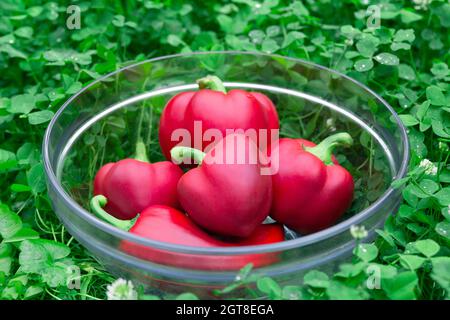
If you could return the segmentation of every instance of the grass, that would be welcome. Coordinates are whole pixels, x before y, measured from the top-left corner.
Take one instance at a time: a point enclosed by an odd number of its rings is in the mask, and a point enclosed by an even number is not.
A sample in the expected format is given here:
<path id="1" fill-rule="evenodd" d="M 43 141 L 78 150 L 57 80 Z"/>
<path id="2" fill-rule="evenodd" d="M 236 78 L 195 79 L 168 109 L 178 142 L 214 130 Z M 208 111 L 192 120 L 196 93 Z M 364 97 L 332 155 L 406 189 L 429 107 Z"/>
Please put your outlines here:
<path id="1" fill-rule="evenodd" d="M 333 1 L 294 1 L 287 5 L 277 1 L 217 1 L 205 3 L 200 6 L 184 1 L 79 1 L 75 3 L 5 0 L 0 3 L 0 126 L 0 295 L 3 299 L 105 299 L 107 285 L 115 280 L 64 229 L 52 211 L 46 191 L 40 149 L 42 137 L 49 120 L 64 101 L 81 88 L 100 76 L 136 61 L 178 52 L 221 50 L 244 50 L 269 52 L 309 60 L 342 72 L 364 83 L 377 92 L 393 106 L 407 127 L 412 150 L 408 176 L 394 186 L 402 188 L 403 202 L 398 212 L 390 217 L 374 242 L 356 246 L 353 262 L 341 265 L 337 274 L 329 275 L 314 270 L 293 286 L 281 287 L 270 278 L 254 278 L 247 268 L 241 271 L 240 280 L 224 291 L 231 296 L 236 288 L 256 282 L 255 295 L 264 294 L 274 299 L 443 299 L 450 298 L 450 194 L 449 147 L 450 138 L 449 41 L 447 32 L 450 19 L 450 6 L 447 1 L 436 0 L 429 4 L 420 5 L 410 1 L 370 1 L 369 5 L 355 0 Z M 66 25 L 67 7 L 76 3 L 81 10 L 81 30 L 69 30 Z M 371 270 L 381 270 L 380 289 L 370 290 L 366 282 Z M 283 117 L 284 135 L 296 134 L 289 130 L 298 120 L 287 115 Z M 313 116 L 304 118 L 303 135 L 314 131 Z M 78 266 L 72 278 L 65 270 L 72 265 Z M 76 284 L 79 279 L 80 290 L 71 289 L 67 282 Z M 381 9 L 381 20 L 376 17 L 377 8 Z"/>

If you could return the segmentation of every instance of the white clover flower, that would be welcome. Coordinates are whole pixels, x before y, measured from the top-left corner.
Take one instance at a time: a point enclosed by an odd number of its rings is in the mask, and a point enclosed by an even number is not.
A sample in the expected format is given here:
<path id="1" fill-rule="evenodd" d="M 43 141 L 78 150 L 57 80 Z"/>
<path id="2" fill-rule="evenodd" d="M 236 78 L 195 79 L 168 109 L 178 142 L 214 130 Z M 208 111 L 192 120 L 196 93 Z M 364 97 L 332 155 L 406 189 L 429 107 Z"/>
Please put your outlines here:
<path id="1" fill-rule="evenodd" d="M 364 226 L 351 225 L 350 232 L 353 238 L 357 240 L 360 240 L 366 238 L 368 235 L 368 233 Z"/>
<path id="2" fill-rule="evenodd" d="M 425 169 L 425 173 L 429 175 L 436 175 L 437 173 L 437 166 L 433 164 L 430 160 L 426 159 L 424 159 L 420 162 L 419 166 Z"/>
<path id="3" fill-rule="evenodd" d="M 121 278 L 119 278 L 111 284 L 107 286 L 107 299 L 110 300 L 137 300 L 138 297 L 137 292 L 134 288 L 133 283 L 130 281 L 125 280 Z"/>

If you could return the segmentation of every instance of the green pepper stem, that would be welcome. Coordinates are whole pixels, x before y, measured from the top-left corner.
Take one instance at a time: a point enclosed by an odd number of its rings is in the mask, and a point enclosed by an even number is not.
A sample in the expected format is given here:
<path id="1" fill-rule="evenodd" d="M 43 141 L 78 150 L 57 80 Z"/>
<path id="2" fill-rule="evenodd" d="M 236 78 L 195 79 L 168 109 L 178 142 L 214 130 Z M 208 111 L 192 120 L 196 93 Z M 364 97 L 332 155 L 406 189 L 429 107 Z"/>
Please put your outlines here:
<path id="1" fill-rule="evenodd" d="M 304 150 L 313 154 L 323 161 L 327 165 L 333 165 L 332 157 L 332 153 L 335 147 L 340 146 L 348 147 L 352 145 L 353 141 L 352 137 L 348 133 L 342 132 L 344 133 L 337 133 L 326 138 L 321 142 L 317 145 L 313 147 L 304 147 Z"/>
<path id="2" fill-rule="evenodd" d="M 134 159 L 144 162 L 150 162 L 147 156 L 146 149 L 145 145 L 142 139 L 142 138 L 139 137 L 136 143 L 136 146 Z"/>
<path id="3" fill-rule="evenodd" d="M 134 225 L 136 220 L 139 217 L 137 216 L 131 220 L 121 220 L 114 217 L 105 211 L 103 208 L 107 203 L 107 198 L 102 195 L 96 195 L 91 199 L 90 204 L 91 209 L 95 214 L 98 217 L 104 220 L 114 226 L 125 231 L 128 231 Z"/>
<path id="4" fill-rule="evenodd" d="M 226 93 L 226 89 L 223 84 L 221 80 L 217 76 L 211 75 L 207 76 L 197 80 L 197 84 L 199 85 L 199 89 L 210 89 L 215 91 L 219 91 L 225 93 Z"/>
<path id="5" fill-rule="evenodd" d="M 206 154 L 200 150 L 193 148 L 181 146 L 177 146 L 173 148 L 172 148 L 170 152 L 172 160 L 173 160 L 178 163 L 182 163 L 184 159 L 190 158 L 195 160 L 196 163 L 201 164 Z"/>

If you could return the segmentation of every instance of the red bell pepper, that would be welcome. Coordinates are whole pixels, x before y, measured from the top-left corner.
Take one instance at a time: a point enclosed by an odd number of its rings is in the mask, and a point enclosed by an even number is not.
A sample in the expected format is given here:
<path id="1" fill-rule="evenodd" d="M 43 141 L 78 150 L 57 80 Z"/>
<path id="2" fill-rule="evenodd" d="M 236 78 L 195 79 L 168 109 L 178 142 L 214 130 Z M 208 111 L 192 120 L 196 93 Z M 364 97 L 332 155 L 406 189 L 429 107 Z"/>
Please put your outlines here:
<path id="1" fill-rule="evenodd" d="M 196 149 L 185 147 L 174 147 L 171 152 L 173 160 L 179 162 L 188 157 L 193 157 L 200 166 L 185 173 L 179 181 L 177 189 L 179 202 L 192 219 L 199 225 L 209 231 L 226 236 L 247 237 L 259 226 L 269 214 L 272 198 L 272 187 L 271 176 L 261 174 L 263 166 L 261 163 L 266 163 L 265 157 L 260 151 L 254 141 L 244 134 L 229 134 L 217 144 L 206 154 Z"/>
<path id="2" fill-rule="evenodd" d="M 228 134 L 227 130 L 242 129 L 255 129 L 260 147 L 267 147 L 270 151 L 271 129 L 279 129 L 279 122 L 276 108 L 270 99 L 262 93 L 234 89 L 227 92 L 220 79 L 214 76 L 208 76 L 198 80 L 200 90 L 193 92 L 182 92 L 173 97 L 166 105 L 161 115 L 159 129 L 159 139 L 161 148 L 166 158 L 170 160 L 170 150 L 175 146 L 180 145 L 204 150 L 209 144 L 218 141 L 208 141 L 202 137 L 206 130 L 212 129 L 221 134 L 221 138 Z M 189 132 L 191 141 L 173 141 L 172 134 L 177 129 L 184 129 Z M 195 130 L 194 122 L 201 123 L 201 130 Z M 268 133 L 259 135 L 259 129 L 266 129 Z M 261 137 L 265 137 L 266 146 L 262 142 Z"/>
<path id="3" fill-rule="evenodd" d="M 278 140 L 278 146 L 273 147 L 270 161 L 278 161 L 279 167 L 278 172 L 272 176 L 273 188 L 273 201 L 271 213 L 272 218 L 298 232 L 305 234 L 315 232 L 330 226 L 349 208 L 353 197 L 354 185 L 352 176 L 346 169 L 339 165 L 337 161 L 332 155 L 332 150 L 339 145 L 348 146 L 352 145 L 352 139 L 348 133 L 339 133 L 326 138 L 317 146 L 309 140 L 284 138 Z"/>
<path id="4" fill-rule="evenodd" d="M 168 161 L 153 163 L 149 163 L 146 154 L 143 142 L 139 141 L 136 148 L 136 157 L 124 159 L 114 163 L 107 163 L 98 171 L 94 179 L 94 195 L 103 195 L 107 197 L 109 201 L 105 209 L 112 215 L 120 219 L 131 219 L 148 206 L 153 205 L 169 205 L 175 207 L 179 206 L 176 193 L 176 188 L 178 181 L 183 174 L 182 170 L 176 165 Z"/>
<path id="5" fill-rule="evenodd" d="M 234 242 L 216 239 L 194 223 L 183 213 L 173 208 L 166 206 L 151 206 L 142 211 L 136 218 L 130 221 L 117 220 L 102 209 L 108 200 L 102 195 L 94 197 L 91 201 L 91 207 L 95 214 L 116 227 L 142 237 L 158 241 L 174 244 L 197 247 L 213 248 L 218 247 L 247 246 L 268 244 L 283 241 L 284 237 L 283 227 L 278 224 L 271 224 L 261 225 L 247 238 Z M 253 263 L 254 267 L 260 267 L 277 261 L 277 253 L 253 254 L 235 255 L 231 256 L 221 255 L 217 256 L 207 255 L 192 255 L 148 247 L 127 241 L 123 241 L 120 248 L 129 254 L 152 262 L 180 267 L 208 270 L 237 270 L 249 263 Z"/>

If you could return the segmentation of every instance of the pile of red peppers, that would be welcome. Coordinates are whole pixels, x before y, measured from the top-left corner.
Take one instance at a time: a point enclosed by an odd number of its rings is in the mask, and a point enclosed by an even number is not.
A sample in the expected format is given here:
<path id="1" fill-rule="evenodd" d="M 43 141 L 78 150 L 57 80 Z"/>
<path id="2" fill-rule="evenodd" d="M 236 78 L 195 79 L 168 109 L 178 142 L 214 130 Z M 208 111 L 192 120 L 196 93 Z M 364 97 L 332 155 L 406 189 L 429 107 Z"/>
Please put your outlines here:
<path id="1" fill-rule="evenodd" d="M 160 118 L 159 142 L 166 161 L 149 163 L 144 143 L 138 139 L 134 157 L 103 165 L 96 174 L 94 181 L 94 196 L 91 200 L 92 211 L 99 217 L 115 226 L 138 236 L 165 243 L 196 247 L 230 247 L 266 245 L 284 241 L 284 226 L 303 236 L 334 225 L 350 206 L 353 198 L 354 184 L 351 174 L 340 165 L 332 153 L 335 147 L 352 145 L 352 139 L 348 133 L 337 133 L 326 138 L 317 145 L 305 139 L 279 138 L 272 133 L 279 128 L 279 118 L 274 104 L 265 94 L 237 89 L 227 91 L 220 79 L 212 75 L 198 80 L 199 90 L 178 93 L 167 103 Z M 236 270 L 250 263 L 258 267 L 276 262 L 278 258 L 275 253 L 230 255 L 193 255 L 152 248 L 124 240 L 120 245 L 122 250 L 134 256 L 157 263 L 188 268 L 215 270 Z M 194 136 L 194 140 L 180 140 L 180 132 Z M 250 128 L 259 134 L 255 136 L 247 133 Z M 196 130 L 196 123 L 201 123 L 201 131 Z"/>

